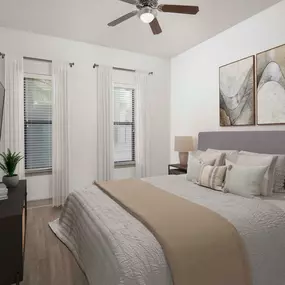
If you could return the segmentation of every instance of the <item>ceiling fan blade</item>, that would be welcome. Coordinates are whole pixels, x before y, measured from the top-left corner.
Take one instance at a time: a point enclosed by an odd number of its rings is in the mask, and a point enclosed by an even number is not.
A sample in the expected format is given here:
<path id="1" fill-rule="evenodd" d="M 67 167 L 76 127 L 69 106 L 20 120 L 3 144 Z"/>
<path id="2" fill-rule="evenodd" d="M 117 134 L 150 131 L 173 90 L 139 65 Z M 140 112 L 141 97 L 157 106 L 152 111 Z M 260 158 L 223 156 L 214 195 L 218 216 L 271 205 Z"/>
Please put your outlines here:
<path id="1" fill-rule="evenodd" d="M 178 5 L 172 5 L 162 4 L 158 6 L 158 9 L 163 12 L 174 13 L 186 14 L 190 14 L 194 15 L 198 13 L 199 12 L 199 8 L 198 6 L 194 6 Z"/>
<path id="2" fill-rule="evenodd" d="M 136 5 L 137 3 L 137 1 L 133 0 L 120 0 L 120 1 L 130 4 Z"/>
<path id="3" fill-rule="evenodd" d="M 133 11 L 109 23 L 108 26 L 114 27 L 115 26 L 135 16 L 136 14 L 137 16 L 138 11 Z"/>
<path id="4" fill-rule="evenodd" d="M 160 34 L 162 31 L 161 27 L 156 17 L 150 24 L 150 26 L 154 35 Z"/>

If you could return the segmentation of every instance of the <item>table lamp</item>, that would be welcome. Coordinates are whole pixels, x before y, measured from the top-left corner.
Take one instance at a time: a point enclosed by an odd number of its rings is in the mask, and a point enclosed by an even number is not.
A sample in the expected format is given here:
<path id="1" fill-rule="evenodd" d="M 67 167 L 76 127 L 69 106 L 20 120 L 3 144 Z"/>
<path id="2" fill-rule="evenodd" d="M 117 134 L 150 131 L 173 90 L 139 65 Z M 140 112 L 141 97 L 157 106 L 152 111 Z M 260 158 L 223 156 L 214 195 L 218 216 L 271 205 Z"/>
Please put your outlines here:
<path id="1" fill-rule="evenodd" d="M 176 136 L 175 139 L 175 151 L 179 151 L 179 155 L 180 165 L 185 166 L 187 166 L 188 160 L 189 151 L 193 151 L 194 150 L 193 139 L 191 136 Z"/>

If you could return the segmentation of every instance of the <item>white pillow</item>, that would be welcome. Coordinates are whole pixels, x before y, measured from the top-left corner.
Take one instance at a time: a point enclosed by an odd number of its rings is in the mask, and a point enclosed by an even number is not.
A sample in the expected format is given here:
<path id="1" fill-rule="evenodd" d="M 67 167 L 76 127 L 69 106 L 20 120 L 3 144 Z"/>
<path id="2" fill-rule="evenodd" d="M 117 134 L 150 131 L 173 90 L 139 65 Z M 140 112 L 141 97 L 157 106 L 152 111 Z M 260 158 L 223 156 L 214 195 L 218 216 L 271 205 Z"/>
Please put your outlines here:
<path id="1" fill-rule="evenodd" d="M 221 191 L 223 190 L 223 187 L 227 166 L 216 166 L 206 165 L 204 164 L 201 169 L 199 179 L 197 184 L 206 187 L 216 190 Z"/>
<path id="2" fill-rule="evenodd" d="M 214 165 L 216 166 L 220 166 L 224 165 L 225 153 L 217 152 L 213 152 L 199 151 L 198 155 L 196 152 L 196 156 L 201 159 L 205 161 L 210 161 L 214 159 L 215 159 L 215 161 Z"/>
<path id="3" fill-rule="evenodd" d="M 265 172 L 267 171 L 267 166 L 248 166 L 238 165 L 226 160 L 226 164 L 229 166 L 226 173 L 226 177 L 225 181 L 224 192 L 230 192 L 230 193 L 249 198 L 256 196 L 260 196 L 261 192 L 261 186 L 264 179 Z"/>
<path id="4" fill-rule="evenodd" d="M 240 151 L 234 150 L 223 150 L 211 149 L 207 149 L 206 152 L 212 152 L 225 153 L 225 159 L 227 159 L 233 162 L 235 162 L 237 159 L 239 152 Z M 225 165 L 225 161 L 224 163 L 221 165 Z"/>
<path id="5" fill-rule="evenodd" d="M 276 161 L 277 157 L 269 156 L 259 156 L 251 155 L 239 154 L 236 161 L 236 164 L 240 165 L 251 166 L 266 166 L 267 168 L 262 185 L 261 194 L 263 196 L 271 196 L 272 194 L 273 185 L 274 181 L 274 168 Z"/>
<path id="6" fill-rule="evenodd" d="M 274 175 L 273 192 L 279 193 L 284 193 L 285 191 L 284 185 L 285 177 L 285 155 L 274 154 L 270 156 L 277 156 L 277 158 L 274 171 Z M 271 154 L 262 154 L 244 151 L 239 152 L 242 154 L 253 155 L 255 155 L 266 156 Z"/>
<path id="7" fill-rule="evenodd" d="M 209 160 L 203 160 L 198 158 L 194 155 L 191 153 L 190 152 L 188 160 L 187 177 L 186 175 L 187 180 L 191 181 L 196 183 L 198 181 L 201 169 L 203 165 L 214 165 L 215 161 L 215 159 Z"/>
<path id="8" fill-rule="evenodd" d="M 198 158 L 204 151 L 196 150 L 195 151 L 189 152 L 189 156 L 191 154 L 196 157 Z"/>

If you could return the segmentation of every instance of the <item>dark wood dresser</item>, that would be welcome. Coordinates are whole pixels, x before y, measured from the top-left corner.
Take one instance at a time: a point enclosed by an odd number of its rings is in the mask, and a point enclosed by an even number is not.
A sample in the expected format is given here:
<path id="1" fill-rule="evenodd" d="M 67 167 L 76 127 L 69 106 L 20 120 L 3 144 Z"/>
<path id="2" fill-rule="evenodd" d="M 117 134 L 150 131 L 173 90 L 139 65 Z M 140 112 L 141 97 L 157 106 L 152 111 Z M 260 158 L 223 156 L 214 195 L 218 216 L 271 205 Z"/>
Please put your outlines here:
<path id="1" fill-rule="evenodd" d="M 6 200 L 0 201 L 0 285 L 10 285 L 14 283 L 19 284 L 23 279 L 24 260 L 25 248 L 26 227 L 27 213 L 27 189 L 26 180 L 21 180 L 17 187 L 9 190 L 8 194 L 9 198 Z"/>

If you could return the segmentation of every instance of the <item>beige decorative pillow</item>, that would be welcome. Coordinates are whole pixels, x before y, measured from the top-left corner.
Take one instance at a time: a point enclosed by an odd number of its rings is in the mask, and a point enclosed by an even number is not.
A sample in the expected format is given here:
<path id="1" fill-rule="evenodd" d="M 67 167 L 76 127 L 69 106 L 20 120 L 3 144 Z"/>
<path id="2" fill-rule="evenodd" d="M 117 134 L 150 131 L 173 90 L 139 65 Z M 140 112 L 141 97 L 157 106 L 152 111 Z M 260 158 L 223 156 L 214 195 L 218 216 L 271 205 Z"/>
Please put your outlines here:
<path id="1" fill-rule="evenodd" d="M 227 167 L 228 166 L 217 166 L 203 165 L 200 172 L 200 176 L 198 182 L 199 185 L 203 186 L 220 191 L 224 190 L 223 189 L 223 185 L 226 173 Z"/>
<path id="2" fill-rule="evenodd" d="M 211 149 L 207 149 L 206 152 L 210 152 L 223 153 L 225 154 L 225 159 L 227 159 L 233 162 L 236 162 L 239 152 L 240 151 L 234 150 L 223 150 Z M 222 165 L 225 165 L 225 161 L 224 160 Z"/>
<path id="3" fill-rule="evenodd" d="M 224 165 L 225 153 L 215 152 L 202 152 L 199 154 L 199 158 L 205 161 L 209 161 L 215 159 L 215 161 L 214 165 L 216 166 L 220 166 Z"/>
<path id="4" fill-rule="evenodd" d="M 214 165 L 215 161 L 215 159 L 209 160 L 203 160 L 190 153 L 189 155 L 187 173 L 187 177 L 186 175 L 187 180 L 194 182 L 197 182 L 199 178 L 200 172 L 203 165 Z"/>
<path id="5" fill-rule="evenodd" d="M 266 166 L 267 168 L 262 185 L 261 191 L 261 195 L 264 196 L 271 196 L 272 194 L 273 185 L 274 181 L 274 170 L 276 162 L 277 157 L 268 155 L 268 156 L 264 155 L 264 156 L 253 155 L 239 154 L 237 159 L 236 164 L 240 165 L 251 166 Z"/>
<path id="6" fill-rule="evenodd" d="M 226 164 L 229 166 L 226 173 L 224 192 L 229 192 L 233 194 L 239 195 L 244 197 L 251 198 L 255 196 L 260 196 L 261 192 L 261 186 L 264 179 L 265 172 L 267 171 L 267 166 L 250 166 L 238 165 L 230 162 L 226 159 Z"/>
<path id="7" fill-rule="evenodd" d="M 250 155 L 269 156 L 277 156 L 277 158 L 274 170 L 274 177 L 273 186 L 271 192 L 280 193 L 284 193 L 285 191 L 284 185 L 285 179 L 285 155 L 275 154 L 263 154 L 250 152 L 244 151 L 239 152 L 242 154 Z"/>

